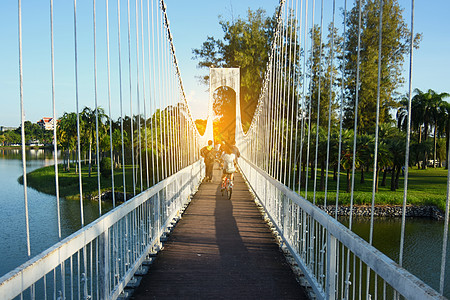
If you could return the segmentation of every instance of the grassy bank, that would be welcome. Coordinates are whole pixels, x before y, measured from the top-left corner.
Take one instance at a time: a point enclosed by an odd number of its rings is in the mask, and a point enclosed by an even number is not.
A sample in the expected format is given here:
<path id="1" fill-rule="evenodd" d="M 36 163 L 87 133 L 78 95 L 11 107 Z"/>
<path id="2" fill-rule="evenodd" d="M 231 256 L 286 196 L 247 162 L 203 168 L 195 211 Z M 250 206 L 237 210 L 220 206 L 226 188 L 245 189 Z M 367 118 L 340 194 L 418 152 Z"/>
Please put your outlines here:
<path id="1" fill-rule="evenodd" d="M 52 150 L 53 148 L 52 144 L 47 146 L 25 146 L 26 151 L 27 150 L 34 149 L 47 149 Z M 21 150 L 22 148 L 22 146 L 18 145 L 20 146 L 0 146 L 0 150 L 14 150 L 16 149 Z"/>
<path id="2" fill-rule="evenodd" d="M 429 168 L 425 170 L 420 170 L 416 168 L 409 168 L 409 174 L 407 200 L 408 204 L 421 205 L 434 205 L 444 211 L 445 206 L 447 187 L 447 171 L 443 168 Z M 404 180 L 403 176 L 400 176 L 399 183 L 399 188 L 395 191 L 390 191 L 391 177 L 389 173 L 386 179 L 386 186 L 381 186 L 382 177 L 382 173 L 379 174 L 379 190 L 376 194 L 375 199 L 375 205 L 401 205 L 403 202 Z M 358 169 L 355 177 L 354 204 L 361 205 L 370 205 L 372 201 L 372 189 L 373 183 L 372 176 L 372 172 L 364 174 L 365 180 L 364 184 L 360 184 L 361 174 Z M 339 195 L 339 203 L 345 205 L 350 205 L 350 193 L 346 193 L 346 175 L 341 172 Z M 327 206 L 335 204 L 336 198 L 336 181 L 332 180 L 334 179 L 331 173 L 328 179 Z M 324 204 L 325 192 L 319 190 L 316 194 L 316 202 L 319 204 Z M 312 180 L 308 186 L 308 200 L 313 201 L 314 194 Z M 320 172 L 318 172 L 318 180 L 320 180 Z M 304 190 L 301 195 L 305 196 Z"/>
<path id="3" fill-rule="evenodd" d="M 421 205 L 436 205 L 440 210 L 445 210 L 446 193 L 447 171 L 443 168 L 429 168 L 425 170 L 419 170 L 415 168 L 410 168 L 408 186 L 408 204 Z M 30 172 L 27 177 L 29 186 L 43 193 L 55 195 L 55 185 L 54 166 L 49 166 Z M 78 175 L 75 171 L 75 165 L 71 166 L 70 172 L 65 171 L 62 165 L 59 165 L 59 181 L 60 195 L 69 199 L 79 199 L 79 180 Z M 380 174 L 379 183 L 379 190 L 376 194 L 375 205 L 401 205 L 403 201 L 403 193 L 404 181 L 402 175 L 399 180 L 399 188 L 395 191 L 390 191 L 390 174 L 386 179 L 386 186 L 381 186 L 382 174 Z M 361 174 L 358 170 L 355 179 L 354 204 L 359 205 L 370 205 L 372 200 L 372 173 L 365 173 L 365 183 L 360 183 Z M 97 166 L 92 167 L 91 177 L 88 176 L 88 165 L 82 165 L 82 172 L 83 192 L 85 199 L 98 195 L 97 174 Z M 350 205 L 350 193 L 346 193 L 346 175 L 341 172 L 339 199 L 340 205 Z M 336 182 L 331 171 L 328 180 L 327 205 L 334 205 L 336 200 Z M 118 167 L 115 171 L 114 183 L 116 191 L 123 192 L 123 169 Z M 127 193 L 133 192 L 132 167 L 127 165 L 125 169 L 126 187 Z M 111 178 L 101 177 L 101 191 L 111 190 Z M 316 191 L 316 204 L 324 204 L 325 191 Z M 308 188 L 308 200 L 313 201 L 314 193 L 313 181 L 310 180 Z M 306 196 L 303 188 L 301 195 Z M 139 183 L 137 183 L 137 192 L 139 192 Z M 320 180 L 320 172 L 318 172 L 318 180 Z M 144 173 L 144 185 L 146 180 Z"/>
<path id="4" fill-rule="evenodd" d="M 27 180 L 28 186 L 47 194 L 56 195 L 55 178 L 55 170 L 54 166 L 48 166 L 36 170 L 27 174 Z M 71 171 L 66 171 L 62 165 L 58 165 L 58 170 L 59 190 L 60 196 L 69 199 L 79 199 L 79 176 L 73 163 L 70 170 Z M 91 176 L 89 178 L 89 169 L 88 165 L 82 165 L 82 188 L 84 198 L 88 199 L 98 195 L 97 170 L 97 166 L 92 166 Z M 114 170 L 114 184 L 116 192 L 123 192 L 123 168 L 118 168 Z M 126 166 L 125 169 L 126 187 L 127 193 L 133 193 L 133 188 L 132 170 L 131 166 Z M 110 191 L 112 186 L 112 178 L 100 175 L 101 191 Z M 18 180 L 21 184 L 23 180 L 21 176 Z M 136 192 L 140 192 L 138 186 Z"/>

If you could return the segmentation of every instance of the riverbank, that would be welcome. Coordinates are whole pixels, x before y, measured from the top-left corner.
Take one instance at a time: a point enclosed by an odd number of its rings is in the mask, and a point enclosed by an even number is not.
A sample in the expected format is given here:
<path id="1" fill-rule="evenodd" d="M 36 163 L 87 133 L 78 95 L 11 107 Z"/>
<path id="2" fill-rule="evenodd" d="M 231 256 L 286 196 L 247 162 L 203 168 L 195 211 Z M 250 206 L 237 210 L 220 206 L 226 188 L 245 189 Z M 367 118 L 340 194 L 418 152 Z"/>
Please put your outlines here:
<path id="1" fill-rule="evenodd" d="M 407 205 L 422 206 L 433 206 L 438 208 L 439 210 L 444 211 L 446 206 L 447 180 L 448 169 L 440 168 L 430 168 L 423 170 L 415 168 L 409 168 L 407 199 Z M 361 173 L 359 169 L 355 174 L 354 189 L 354 193 L 346 192 L 346 181 L 345 174 L 341 173 L 339 193 L 339 206 L 350 206 L 350 204 L 361 206 L 370 206 L 372 202 L 372 196 L 373 185 L 372 174 L 366 172 L 364 176 L 364 181 L 361 181 Z M 400 175 L 398 187 L 395 191 L 391 191 L 390 179 L 390 175 L 386 176 L 385 185 L 380 174 L 378 190 L 375 194 L 375 205 L 380 206 L 386 205 L 393 206 L 402 206 L 404 195 L 404 178 Z M 320 179 L 317 183 L 316 192 L 314 192 L 314 181 L 309 179 L 308 192 L 307 197 L 309 201 L 321 205 L 325 205 L 325 192 L 320 190 Z M 328 180 L 327 195 L 326 205 L 335 205 L 336 200 L 337 182 L 330 173 Z M 301 196 L 305 197 L 305 189 L 302 185 Z"/>
<path id="2" fill-rule="evenodd" d="M 40 192 L 51 195 L 56 195 L 55 172 L 54 166 L 49 166 L 37 169 L 27 174 L 27 185 L 32 188 Z M 66 171 L 61 163 L 58 167 L 59 195 L 69 200 L 77 200 L 80 198 L 79 175 L 74 164 L 71 165 L 70 171 Z M 82 164 L 82 183 L 83 199 L 98 201 L 99 198 L 97 166 L 93 164 L 90 176 L 89 175 L 89 165 Z M 100 196 L 102 201 L 112 201 L 112 178 L 100 175 Z M 119 168 L 115 170 L 114 177 L 115 197 L 116 201 L 120 202 L 124 201 L 123 184 L 123 169 Z M 130 199 L 133 195 L 129 193 L 133 187 L 132 176 L 132 168 L 126 165 L 125 170 L 126 188 L 128 192 L 126 193 L 126 199 Z M 23 178 L 21 175 L 18 179 L 20 184 L 23 184 Z M 139 188 L 136 188 L 136 193 L 140 192 Z"/>
<path id="3" fill-rule="evenodd" d="M 446 180 L 447 170 L 440 168 L 424 170 L 410 169 L 410 174 L 408 186 L 408 202 L 406 217 L 427 217 L 439 220 L 443 219 L 445 206 L 446 192 Z M 374 215 L 381 217 L 397 217 L 402 215 L 403 190 L 390 191 L 388 187 L 381 186 L 376 194 Z M 47 166 L 27 174 L 28 185 L 38 191 L 55 196 L 55 177 L 54 166 Z M 356 182 L 354 194 L 354 207 L 353 216 L 359 216 L 363 217 L 370 216 L 370 209 L 372 198 L 372 180 L 368 175 L 365 184 Z M 59 184 L 60 196 L 68 199 L 79 200 L 79 176 L 73 163 L 69 172 L 59 165 Z M 88 164 L 82 164 L 83 199 L 98 201 L 97 167 L 93 164 L 90 178 Z M 124 200 L 123 187 L 123 168 L 116 168 L 114 177 L 115 195 L 115 200 L 119 202 Z M 350 216 L 350 193 L 346 193 L 340 188 L 338 216 Z M 112 201 L 112 182 L 111 177 L 100 176 L 101 188 L 101 200 Z M 330 176 L 327 206 L 327 213 L 334 216 L 334 205 L 336 188 Z M 126 199 L 130 199 L 133 186 L 132 166 L 125 166 L 126 190 Z M 316 192 L 315 201 L 319 206 L 324 204 L 324 192 Z M 312 187 L 308 195 L 308 200 L 314 203 L 314 195 Z M 136 184 L 136 193 L 140 193 L 139 184 Z M 400 186 L 404 186 L 401 181 Z"/>
<path id="4" fill-rule="evenodd" d="M 405 215 L 407 217 L 423 217 L 441 221 L 444 220 L 444 212 L 437 208 L 436 206 L 426 205 L 419 206 L 415 205 L 407 205 Z M 402 213 L 403 207 L 400 205 L 375 205 L 374 208 L 374 217 L 386 217 L 397 218 L 402 217 Z M 353 217 L 371 217 L 371 206 L 365 205 L 357 205 L 353 207 Z M 350 217 L 350 206 L 338 206 L 337 216 L 342 217 Z M 335 205 L 327 206 L 325 210 L 323 205 L 318 205 L 318 207 L 325 211 L 329 215 L 335 217 Z"/>
<path id="5" fill-rule="evenodd" d="M 43 146 L 25 146 L 25 149 L 28 150 L 32 149 L 36 150 L 41 149 L 50 150 L 54 150 L 53 145 L 47 145 Z M 0 146 L 0 150 L 20 150 L 23 148 L 19 145 L 17 146 Z"/>

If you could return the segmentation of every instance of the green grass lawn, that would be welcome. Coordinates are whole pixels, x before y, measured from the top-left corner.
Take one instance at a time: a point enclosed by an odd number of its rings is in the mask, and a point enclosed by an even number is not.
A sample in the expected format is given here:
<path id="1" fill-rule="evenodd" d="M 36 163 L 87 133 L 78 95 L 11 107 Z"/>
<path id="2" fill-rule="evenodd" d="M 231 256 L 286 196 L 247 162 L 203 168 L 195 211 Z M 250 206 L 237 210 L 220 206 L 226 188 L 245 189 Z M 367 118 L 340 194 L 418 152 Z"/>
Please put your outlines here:
<path id="1" fill-rule="evenodd" d="M 415 168 L 410 168 L 408 186 L 408 204 L 421 205 L 436 205 L 441 211 L 445 209 L 447 177 L 447 171 L 443 168 L 429 168 L 425 170 L 419 170 Z M 54 165 L 33 171 L 27 175 L 28 185 L 37 190 L 44 193 L 55 195 L 55 186 Z M 401 175 L 399 181 L 399 188 L 395 191 L 390 191 L 390 183 L 391 177 L 388 173 L 386 180 L 386 186 L 381 186 L 382 173 L 379 175 L 379 190 L 375 198 L 375 205 L 401 205 L 403 201 L 403 193 L 404 181 Z M 60 196 L 70 199 L 79 199 L 79 179 L 73 164 L 69 173 L 59 164 L 59 180 Z M 360 169 L 356 173 L 355 181 L 354 204 L 361 205 L 370 205 L 372 200 L 372 172 L 365 172 L 365 184 L 360 184 Z M 82 165 L 82 172 L 83 192 L 85 199 L 98 194 L 97 177 L 97 166 L 92 167 L 91 177 L 88 176 L 88 165 Z M 346 193 L 346 173 L 341 173 L 340 181 L 339 204 L 344 205 L 350 205 L 350 193 Z M 332 171 L 330 172 L 328 182 L 327 205 L 333 205 L 336 200 L 336 183 L 333 179 Z M 116 191 L 123 192 L 123 175 L 122 168 L 115 169 L 114 184 Z M 132 192 L 133 187 L 131 166 L 126 166 L 125 170 L 126 186 L 127 193 Z M 101 191 L 111 190 L 111 178 L 101 177 Z M 324 204 L 325 191 L 316 191 L 316 203 Z M 308 200 L 312 202 L 314 197 L 313 188 L 313 181 L 309 180 L 308 189 Z M 300 194 L 304 197 L 304 186 Z M 318 169 L 318 181 L 321 173 Z M 137 192 L 139 192 L 139 184 L 137 184 Z M 144 177 L 144 185 L 146 180 Z"/>
<path id="2" fill-rule="evenodd" d="M 409 174 L 407 200 L 407 204 L 422 205 L 434 205 L 444 211 L 445 205 L 447 189 L 447 175 L 448 171 L 443 168 L 429 168 L 425 170 L 419 170 L 416 168 L 409 168 Z M 381 186 L 383 173 L 379 173 L 379 190 L 376 194 L 375 199 L 375 205 L 401 205 L 403 202 L 404 180 L 402 175 L 399 179 L 399 188 L 395 191 L 390 191 L 391 177 L 389 172 L 386 179 L 386 186 Z M 359 169 L 355 177 L 354 204 L 367 205 L 371 204 L 372 198 L 372 190 L 373 182 L 372 178 L 373 172 L 364 173 L 365 183 L 360 183 L 361 174 Z M 346 174 L 341 173 L 339 195 L 339 203 L 345 205 L 350 205 L 350 193 L 346 193 Z M 332 172 L 330 172 L 328 182 L 327 205 L 331 205 L 335 203 L 336 199 L 336 181 L 333 180 Z M 316 194 L 316 202 L 320 204 L 324 204 L 325 192 L 319 190 Z M 310 180 L 308 187 L 308 200 L 313 201 L 314 194 L 313 191 L 313 182 Z M 318 181 L 320 177 L 320 171 L 318 171 Z M 306 194 L 301 191 L 302 197 Z"/>
<path id="3" fill-rule="evenodd" d="M 28 186 L 47 194 L 55 195 L 55 171 L 54 166 L 48 166 L 36 170 L 27 174 L 27 182 Z M 62 165 L 58 165 L 58 170 L 59 190 L 60 196 L 69 199 L 79 199 L 79 175 L 75 171 L 76 169 L 74 163 L 71 166 L 70 172 L 64 170 Z M 98 195 L 97 170 L 97 165 L 92 166 L 91 176 L 89 178 L 89 166 L 82 164 L 82 186 L 84 198 L 90 198 Z M 123 168 L 118 168 L 114 170 L 114 181 L 115 191 L 119 192 L 123 192 Z M 127 193 L 133 193 L 133 188 L 132 169 L 130 165 L 125 167 L 126 189 Z M 111 190 L 112 185 L 112 181 L 111 177 L 100 176 L 101 190 L 104 191 Z M 139 190 L 139 184 L 137 184 L 136 191 L 138 194 Z M 22 177 L 20 177 L 18 181 L 22 183 Z M 147 182 L 145 178 L 143 182 Z"/>

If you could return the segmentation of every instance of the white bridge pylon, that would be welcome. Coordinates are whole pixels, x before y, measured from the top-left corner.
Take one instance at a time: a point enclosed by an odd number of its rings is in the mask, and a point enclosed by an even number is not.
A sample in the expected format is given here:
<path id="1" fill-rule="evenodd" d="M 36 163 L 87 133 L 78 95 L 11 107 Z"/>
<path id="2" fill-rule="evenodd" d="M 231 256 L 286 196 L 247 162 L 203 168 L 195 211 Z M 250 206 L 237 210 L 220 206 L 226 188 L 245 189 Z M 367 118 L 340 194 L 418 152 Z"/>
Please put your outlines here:
<path id="1" fill-rule="evenodd" d="M 241 116 L 240 105 L 240 68 L 210 68 L 210 79 L 209 77 L 210 86 L 209 90 L 210 92 L 208 112 L 208 118 L 205 133 L 203 137 L 213 137 L 213 105 L 214 101 L 213 97 L 214 91 L 221 87 L 227 87 L 231 88 L 235 91 L 236 95 L 236 124 L 235 137 L 237 145 L 242 132 Z"/>

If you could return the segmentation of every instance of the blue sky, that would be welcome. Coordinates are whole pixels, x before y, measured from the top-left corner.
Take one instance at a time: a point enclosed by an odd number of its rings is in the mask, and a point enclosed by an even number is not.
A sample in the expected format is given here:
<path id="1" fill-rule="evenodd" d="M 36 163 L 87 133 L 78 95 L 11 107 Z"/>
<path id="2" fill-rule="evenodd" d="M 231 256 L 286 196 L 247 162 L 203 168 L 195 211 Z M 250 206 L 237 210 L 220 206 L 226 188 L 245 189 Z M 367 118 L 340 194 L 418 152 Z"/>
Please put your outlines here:
<path id="1" fill-rule="evenodd" d="M 218 23 L 219 14 L 226 19 L 239 16 L 244 17 L 248 8 L 254 10 L 260 7 L 264 8 L 268 15 L 272 15 L 278 3 L 276 0 L 220 1 L 193 0 L 189 1 L 173 0 L 166 0 L 168 17 L 186 93 L 194 118 L 205 118 L 208 98 L 207 87 L 199 83 L 196 77 L 206 74 L 208 70 L 196 68 L 197 61 L 192 60 L 192 48 L 199 48 L 209 35 L 222 39 L 223 32 Z M 35 122 L 43 117 L 52 115 L 51 93 L 49 1 L 22 0 L 23 39 L 24 98 L 26 119 Z M 416 1 L 415 18 L 415 32 L 423 32 L 423 39 L 419 49 L 414 52 L 413 86 L 425 90 L 430 88 L 440 92 L 450 92 L 450 19 L 448 15 L 450 8 L 450 1 L 446 0 L 433 1 Z M 0 8 L 0 101 L 2 105 L 0 112 L 0 126 L 18 126 L 20 122 L 20 113 L 18 72 L 17 1 L 1 1 Z M 57 112 L 58 117 L 65 112 L 75 111 L 75 92 L 73 38 L 73 1 L 55 1 L 54 7 L 55 45 L 55 65 Z M 79 92 L 80 108 L 86 105 L 94 108 L 93 92 L 92 9 L 91 1 L 78 1 L 77 6 L 78 28 Z M 107 107 L 106 52 L 104 47 L 106 39 L 105 18 L 105 1 L 97 0 L 97 42 L 98 94 L 100 106 Z M 112 23 L 110 31 L 111 70 L 117 70 L 119 64 L 112 53 L 117 50 L 117 34 Z M 126 1 L 122 1 L 121 7 L 122 21 L 122 49 L 126 46 Z M 118 92 L 117 74 L 112 71 L 111 77 L 112 101 L 116 104 Z M 406 22 L 410 24 L 410 10 L 411 2 L 407 0 L 399 0 L 400 5 L 405 9 L 404 15 Z M 331 15 L 331 0 L 325 0 L 325 10 L 324 24 L 329 24 Z M 336 0 L 337 13 L 336 22 L 341 20 L 340 13 L 344 0 Z M 110 18 L 117 14 L 117 2 L 113 0 L 110 4 Z M 316 0 L 316 21 L 319 20 L 319 9 L 320 1 Z M 122 67 L 123 77 L 129 76 L 125 62 Z M 117 118 L 119 114 L 117 108 L 113 110 L 113 118 Z M 407 86 L 399 91 L 406 92 Z M 405 64 L 405 74 L 409 65 Z M 125 81 L 123 89 L 128 89 Z M 350 6 L 354 1 L 348 0 Z M 132 13 L 134 8 L 132 0 Z"/>

